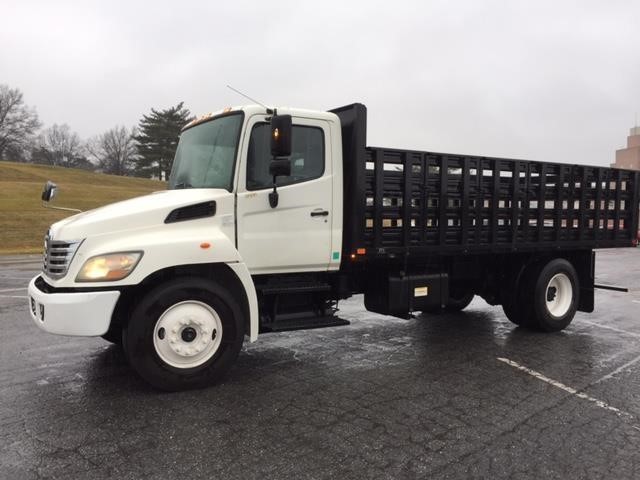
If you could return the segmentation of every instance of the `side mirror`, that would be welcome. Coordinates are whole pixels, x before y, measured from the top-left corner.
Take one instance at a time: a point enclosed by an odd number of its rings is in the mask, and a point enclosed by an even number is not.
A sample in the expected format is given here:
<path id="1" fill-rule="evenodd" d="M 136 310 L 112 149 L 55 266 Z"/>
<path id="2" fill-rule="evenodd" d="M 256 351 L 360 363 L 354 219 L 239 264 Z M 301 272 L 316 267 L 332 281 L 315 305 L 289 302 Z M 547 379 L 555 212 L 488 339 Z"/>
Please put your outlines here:
<path id="1" fill-rule="evenodd" d="M 274 177 L 281 176 L 291 176 L 291 163 L 289 159 L 275 159 L 271 161 L 269 167 L 269 171 L 270 175 Z"/>
<path id="2" fill-rule="evenodd" d="M 51 201 L 55 198 L 57 191 L 57 185 L 51 181 L 47 181 L 44 187 L 41 197 L 42 201 L 46 202 L 50 202 Z"/>
<path id="3" fill-rule="evenodd" d="M 274 115 L 271 120 L 271 153 L 273 157 L 286 157 L 291 155 L 292 143 L 292 119 L 291 115 Z"/>

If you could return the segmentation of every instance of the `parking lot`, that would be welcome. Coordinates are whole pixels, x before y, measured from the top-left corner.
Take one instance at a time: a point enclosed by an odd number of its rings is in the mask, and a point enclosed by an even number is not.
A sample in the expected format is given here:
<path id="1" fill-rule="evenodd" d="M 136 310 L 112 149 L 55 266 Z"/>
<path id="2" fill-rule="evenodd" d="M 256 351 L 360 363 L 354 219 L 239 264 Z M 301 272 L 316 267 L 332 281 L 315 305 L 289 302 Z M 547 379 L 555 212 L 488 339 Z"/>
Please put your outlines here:
<path id="1" fill-rule="evenodd" d="M 578 315 L 568 330 L 557 334 L 534 333 L 513 326 L 498 307 L 491 307 L 477 297 L 465 312 L 400 320 L 365 312 L 360 296 L 341 304 L 342 316 L 353 323 L 346 327 L 264 335 L 255 344 L 247 344 L 226 382 L 205 390 L 170 394 L 154 391 L 136 377 L 119 349 L 101 339 L 61 337 L 42 333 L 29 319 L 25 285 L 39 269 L 38 256 L 0 257 L 0 478 L 341 478 L 639 478 L 640 464 L 640 248 L 598 252 L 597 282 L 630 287 L 630 293 L 597 290 L 595 313 Z"/>

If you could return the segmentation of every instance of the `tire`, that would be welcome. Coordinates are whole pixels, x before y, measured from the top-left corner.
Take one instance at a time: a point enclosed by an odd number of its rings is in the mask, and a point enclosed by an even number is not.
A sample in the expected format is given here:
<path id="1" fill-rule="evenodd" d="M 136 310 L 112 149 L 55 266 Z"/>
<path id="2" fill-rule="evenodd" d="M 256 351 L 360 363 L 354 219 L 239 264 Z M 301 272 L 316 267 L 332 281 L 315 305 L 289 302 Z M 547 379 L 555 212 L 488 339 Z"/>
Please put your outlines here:
<path id="1" fill-rule="evenodd" d="M 503 304 L 502 307 L 503 311 L 508 319 L 513 323 L 519 326 L 527 326 L 526 317 L 522 309 L 518 308 L 517 300 L 513 300 L 508 303 Z"/>
<path id="2" fill-rule="evenodd" d="M 525 303 L 521 293 L 527 288 L 522 286 L 526 283 L 525 274 L 521 276 L 518 272 L 514 272 L 507 276 L 504 281 L 504 296 L 502 300 L 502 308 L 504 313 L 509 320 L 516 325 L 526 327 L 528 323 L 528 313 L 524 307 Z"/>
<path id="3" fill-rule="evenodd" d="M 465 309 L 471 302 L 476 294 L 469 292 L 462 292 L 458 294 L 454 293 L 452 294 L 456 296 L 449 296 L 448 303 L 444 307 L 438 306 L 440 305 L 430 307 L 422 311 L 422 313 L 434 314 L 443 313 L 452 313 L 459 312 Z"/>
<path id="4" fill-rule="evenodd" d="M 240 307 L 231 292 L 210 280 L 202 278 L 180 278 L 158 286 L 151 291 L 135 306 L 128 324 L 123 332 L 123 346 L 130 364 L 139 375 L 151 385 L 161 390 L 174 391 L 205 387 L 214 384 L 224 376 L 238 357 L 244 338 L 244 322 Z"/>
<path id="5" fill-rule="evenodd" d="M 464 310 L 471 302 L 475 295 L 472 293 L 464 293 L 463 295 L 454 297 L 450 297 L 448 302 L 444 309 L 447 312 L 456 312 Z"/>
<path id="6" fill-rule="evenodd" d="M 116 345 L 122 345 L 122 328 L 112 328 L 110 327 L 108 331 L 100 337 L 109 342 Z"/>
<path id="7" fill-rule="evenodd" d="M 524 325 L 539 330 L 547 332 L 556 332 L 565 329 L 572 321 L 576 313 L 579 301 L 579 281 L 576 271 L 570 262 L 561 258 L 556 258 L 547 263 L 531 267 L 526 271 L 520 294 Z"/>

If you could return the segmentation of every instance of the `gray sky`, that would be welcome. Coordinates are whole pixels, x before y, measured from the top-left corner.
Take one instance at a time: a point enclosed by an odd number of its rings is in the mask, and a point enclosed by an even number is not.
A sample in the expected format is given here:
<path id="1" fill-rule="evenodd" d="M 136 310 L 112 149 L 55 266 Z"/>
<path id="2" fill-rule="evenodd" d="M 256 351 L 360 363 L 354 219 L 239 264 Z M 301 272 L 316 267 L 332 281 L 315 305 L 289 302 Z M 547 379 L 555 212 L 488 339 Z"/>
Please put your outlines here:
<path id="1" fill-rule="evenodd" d="M 615 149 L 623 147 L 636 112 L 640 112 L 640 1 L 476 0 L 402 2 L 290 1 L 220 2 L 56 1 L 2 0 L 0 38 L 0 82 L 22 89 L 27 104 L 36 107 L 44 126 L 65 122 L 85 139 L 119 124 L 132 126 L 151 108 L 166 108 L 182 100 L 196 115 L 248 102 L 225 87 L 228 83 L 265 103 L 324 110 L 359 100 L 369 108 L 368 145 L 606 165 L 614 161 Z"/>

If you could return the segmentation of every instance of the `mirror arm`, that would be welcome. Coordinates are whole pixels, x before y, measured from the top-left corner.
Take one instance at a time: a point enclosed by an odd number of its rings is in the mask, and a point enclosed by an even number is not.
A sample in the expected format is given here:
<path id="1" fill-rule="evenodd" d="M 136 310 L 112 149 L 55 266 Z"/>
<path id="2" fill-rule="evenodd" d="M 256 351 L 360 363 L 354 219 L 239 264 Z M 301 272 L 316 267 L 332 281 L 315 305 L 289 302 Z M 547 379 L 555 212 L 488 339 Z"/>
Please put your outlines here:
<path id="1" fill-rule="evenodd" d="M 58 210 L 73 212 L 78 213 L 82 213 L 82 210 L 71 208 L 59 207 L 50 205 L 46 202 L 42 200 L 42 206 L 46 208 Z"/>

